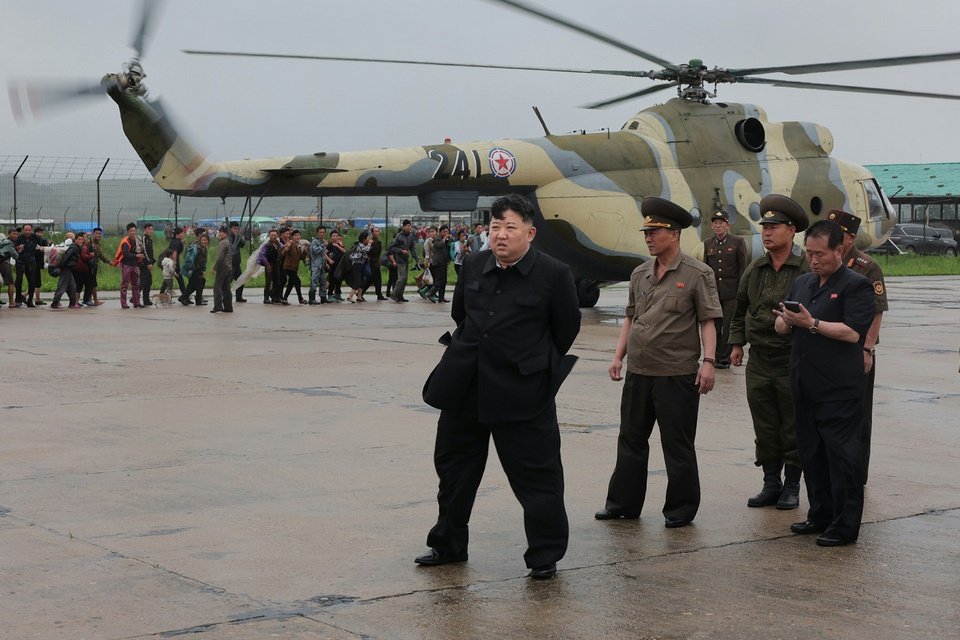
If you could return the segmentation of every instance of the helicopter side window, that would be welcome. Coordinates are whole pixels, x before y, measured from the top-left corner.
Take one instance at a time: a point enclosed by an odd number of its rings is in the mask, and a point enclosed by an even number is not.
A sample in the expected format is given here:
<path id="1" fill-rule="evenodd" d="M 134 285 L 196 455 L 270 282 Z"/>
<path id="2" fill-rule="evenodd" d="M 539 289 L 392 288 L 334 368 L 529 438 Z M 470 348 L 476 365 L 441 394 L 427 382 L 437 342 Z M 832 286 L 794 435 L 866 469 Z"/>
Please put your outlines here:
<path id="1" fill-rule="evenodd" d="M 875 220 L 889 217 L 892 213 L 893 209 L 892 205 L 883 193 L 876 181 L 871 179 L 862 182 L 866 197 L 868 215 L 868 219 Z"/>
<path id="2" fill-rule="evenodd" d="M 630 123 L 628 129 L 631 130 L 635 130 L 639 127 L 639 122 L 635 120 Z"/>

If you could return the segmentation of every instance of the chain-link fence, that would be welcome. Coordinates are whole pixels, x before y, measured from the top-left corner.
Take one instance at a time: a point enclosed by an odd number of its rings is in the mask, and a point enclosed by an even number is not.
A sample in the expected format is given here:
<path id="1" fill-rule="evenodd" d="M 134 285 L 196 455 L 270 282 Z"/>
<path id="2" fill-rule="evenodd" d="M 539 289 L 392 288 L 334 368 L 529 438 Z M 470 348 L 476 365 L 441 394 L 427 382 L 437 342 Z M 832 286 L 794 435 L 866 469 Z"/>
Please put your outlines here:
<path id="1" fill-rule="evenodd" d="M 108 232 L 121 230 L 128 222 L 139 220 L 177 220 L 179 224 L 189 225 L 212 220 L 239 219 L 246 205 L 245 198 L 228 198 L 224 203 L 218 198 L 173 197 L 160 189 L 139 160 L 108 158 L 82 158 L 0 155 L 0 219 L 0 226 L 40 220 L 57 230 L 88 230 L 98 225 Z M 363 224 L 373 221 L 394 225 L 402 216 L 424 221 L 447 221 L 448 214 L 422 213 L 417 197 L 266 197 L 256 210 L 256 215 L 271 218 L 297 217 Z M 463 218 L 464 214 L 453 214 L 455 221 Z"/>

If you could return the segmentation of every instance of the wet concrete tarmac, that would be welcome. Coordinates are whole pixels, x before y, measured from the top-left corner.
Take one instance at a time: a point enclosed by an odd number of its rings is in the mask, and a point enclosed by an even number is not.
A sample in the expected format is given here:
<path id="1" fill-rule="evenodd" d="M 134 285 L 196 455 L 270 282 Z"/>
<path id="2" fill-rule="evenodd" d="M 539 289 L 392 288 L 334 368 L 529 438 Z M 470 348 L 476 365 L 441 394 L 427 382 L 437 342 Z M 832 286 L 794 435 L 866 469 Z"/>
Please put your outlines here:
<path id="1" fill-rule="evenodd" d="M 746 508 L 744 500 L 760 486 L 742 370 L 719 371 L 717 389 L 701 401 L 698 445 L 704 503 L 693 527 L 667 531 L 659 512 L 666 480 L 655 434 L 648 499 L 641 521 L 595 522 L 615 456 L 620 386 L 605 378 L 627 293 L 622 285 L 604 291 L 597 309 L 587 310 L 574 352 L 582 358 L 558 398 L 571 530 L 570 550 L 554 580 L 536 583 L 524 577 L 522 515 L 495 458 L 491 458 L 472 519 L 470 563 L 430 569 L 413 565 L 436 514 L 432 451 L 436 412 L 420 402 L 420 386 L 441 353 L 435 339 L 450 326 L 447 307 L 420 303 L 276 307 L 250 301 L 231 315 L 207 313 L 208 307 L 120 310 L 114 301 L 94 311 L 1 310 L 3 376 L 0 394 L 0 638 L 284 638 L 954 638 L 960 636 L 960 374 L 960 277 L 892 279 L 879 352 L 873 459 L 859 544 L 827 550 L 787 530 L 806 510 L 790 512 Z"/>

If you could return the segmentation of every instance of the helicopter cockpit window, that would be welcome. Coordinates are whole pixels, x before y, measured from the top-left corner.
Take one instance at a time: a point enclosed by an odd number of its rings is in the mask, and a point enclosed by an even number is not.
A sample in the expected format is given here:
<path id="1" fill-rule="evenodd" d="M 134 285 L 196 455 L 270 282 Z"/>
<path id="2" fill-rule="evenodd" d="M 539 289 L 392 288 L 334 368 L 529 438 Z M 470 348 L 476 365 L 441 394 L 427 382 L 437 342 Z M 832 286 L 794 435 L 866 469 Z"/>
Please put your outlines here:
<path id="1" fill-rule="evenodd" d="M 629 126 L 628 127 L 629 130 L 635 130 L 639 127 L 639 122 L 635 120 L 635 121 L 630 122 Z"/>
<path id="2" fill-rule="evenodd" d="M 868 219 L 875 220 L 890 217 L 893 213 L 893 209 L 892 205 L 883 193 L 876 181 L 871 179 L 862 182 L 866 197 L 868 215 Z"/>

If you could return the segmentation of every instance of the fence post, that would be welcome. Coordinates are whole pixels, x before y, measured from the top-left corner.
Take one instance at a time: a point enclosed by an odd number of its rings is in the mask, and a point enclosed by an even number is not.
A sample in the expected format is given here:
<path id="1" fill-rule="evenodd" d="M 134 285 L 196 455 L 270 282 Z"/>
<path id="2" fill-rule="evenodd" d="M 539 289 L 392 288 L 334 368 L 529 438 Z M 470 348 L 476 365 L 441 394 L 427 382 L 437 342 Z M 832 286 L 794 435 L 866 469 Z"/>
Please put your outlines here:
<path id="1" fill-rule="evenodd" d="M 107 158 L 96 180 L 96 199 L 97 227 L 101 227 L 101 197 L 100 184 L 101 178 L 110 160 L 111 159 Z"/>
<path id="2" fill-rule="evenodd" d="M 21 163 L 18 168 L 13 177 L 13 222 L 14 226 L 17 226 L 17 178 L 20 171 L 26 162 L 29 157 L 28 154 Z"/>

